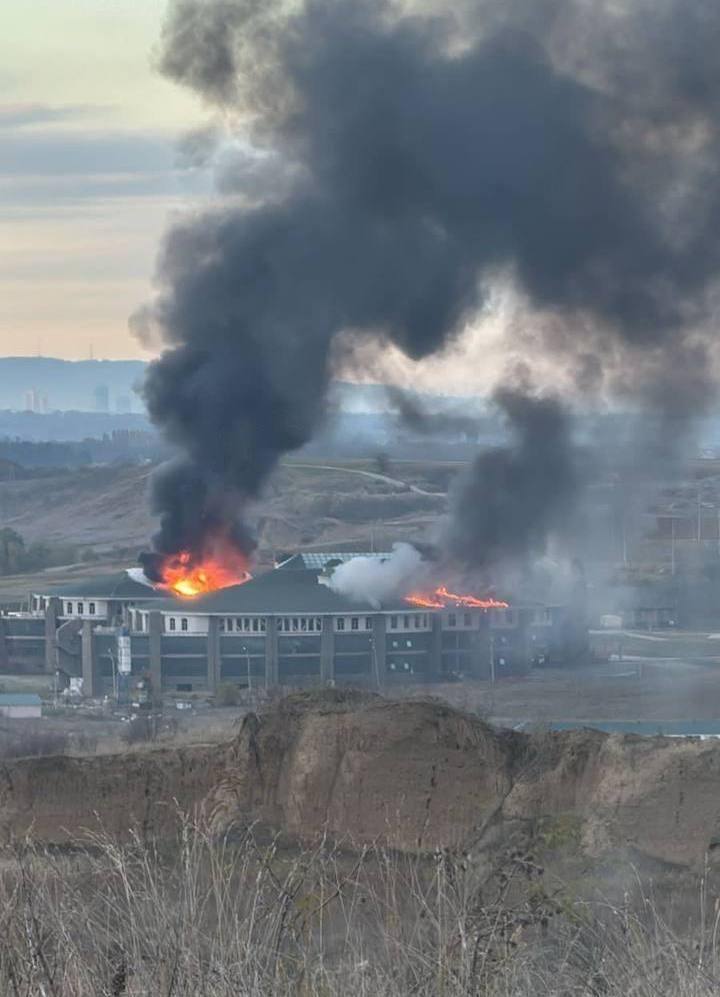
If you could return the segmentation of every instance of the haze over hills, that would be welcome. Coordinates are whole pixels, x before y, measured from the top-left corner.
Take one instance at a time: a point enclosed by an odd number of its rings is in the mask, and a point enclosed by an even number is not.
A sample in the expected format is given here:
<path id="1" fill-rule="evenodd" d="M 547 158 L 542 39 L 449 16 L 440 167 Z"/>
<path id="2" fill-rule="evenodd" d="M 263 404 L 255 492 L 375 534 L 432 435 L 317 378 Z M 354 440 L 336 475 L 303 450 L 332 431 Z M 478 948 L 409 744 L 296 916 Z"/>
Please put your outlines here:
<path id="1" fill-rule="evenodd" d="M 29 357 L 0 357 L 0 409 L 24 410 L 30 407 L 28 393 L 35 392 L 38 400 L 37 409 L 56 410 L 96 411 L 104 409 L 97 403 L 107 397 L 106 411 L 141 412 L 143 407 L 137 393 L 146 365 L 144 361 L 90 360 L 73 361 L 41 356 Z"/>
<path id="2" fill-rule="evenodd" d="M 32 357 L 0 357 L 0 440 L 76 442 L 110 436 L 116 432 L 148 433 L 157 439 L 157 433 L 147 416 L 140 390 L 147 363 L 140 360 L 70 360 L 40 356 Z M 384 450 L 397 456 L 417 458 L 430 447 L 434 457 L 469 459 L 479 446 L 495 446 L 504 436 L 503 422 L 487 398 L 404 392 L 405 403 L 394 401 L 385 384 L 336 381 L 330 393 L 328 421 L 300 452 L 309 456 L 368 456 Z M 616 443 L 624 440 L 634 415 L 611 409 L 603 414 L 577 414 L 575 432 L 583 443 L 598 435 L 611 437 Z M 720 419 L 712 413 L 696 425 L 696 440 L 689 445 L 689 452 L 720 450 Z M 0 455 L 27 465 L 47 463 L 5 452 Z"/>
<path id="3" fill-rule="evenodd" d="M 98 388 L 107 388 L 109 412 L 142 412 L 144 407 L 139 391 L 147 365 L 143 360 L 103 360 L 91 359 L 75 361 L 43 356 L 0 357 L 0 410 L 25 410 L 28 406 L 27 393 L 35 390 L 39 396 L 47 398 L 47 411 L 98 411 Z M 381 412 L 389 409 L 386 388 L 380 384 L 360 384 L 338 381 L 333 387 L 332 404 L 346 412 Z M 457 399 L 446 403 L 467 405 L 470 399 Z M 428 400 L 442 402 L 441 396 L 424 395 Z M 123 407 L 128 401 L 131 408 Z"/>

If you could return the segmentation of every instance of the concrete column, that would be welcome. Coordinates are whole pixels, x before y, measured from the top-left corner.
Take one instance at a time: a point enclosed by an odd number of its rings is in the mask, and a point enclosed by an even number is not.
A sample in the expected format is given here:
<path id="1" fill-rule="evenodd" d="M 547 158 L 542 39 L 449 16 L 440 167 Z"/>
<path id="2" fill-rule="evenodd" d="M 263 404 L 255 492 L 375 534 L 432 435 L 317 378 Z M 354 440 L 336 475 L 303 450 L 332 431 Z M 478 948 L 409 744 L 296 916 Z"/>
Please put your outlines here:
<path id="1" fill-rule="evenodd" d="M 278 649 L 277 621 L 275 617 L 268 617 L 267 622 L 265 654 L 265 679 L 266 689 L 279 684 Z"/>
<path id="2" fill-rule="evenodd" d="M 432 613 L 430 617 L 432 628 L 430 640 L 430 670 L 431 674 L 438 676 L 442 674 L 443 667 L 442 664 L 442 613 Z"/>
<path id="3" fill-rule="evenodd" d="M 208 623 L 207 646 L 207 685 L 210 692 L 216 692 L 221 679 L 220 627 L 220 621 L 218 617 L 210 615 Z"/>
<path id="4" fill-rule="evenodd" d="M 83 686 L 83 692 L 85 696 L 94 697 L 98 690 L 95 647 L 93 637 L 93 620 L 84 620 L 82 624 L 81 637 L 81 655 Z"/>
<path id="5" fill-rule="evenodd" d="M 154 700 L 160 700 L 162 693 L 162 632 L 163 622 L 161 613 L 156 610 L 148 613 L 149 634 L 149 666 Z"/>
<path id="6" fill-rule="evenodd" d="M 373 618 L 373 630 L 371 640 L 371 681 L 379 690 L 385 686 L 387 673 L 387 651 L 386 618 L 383 614 L 376 614 Z"/>
<path id="7" fill-rule="evenodd" d="M 473 677 L 481 679 L 487 679 L 491 677 L 491 633 L 489 611 L 486 611 L 480 618 L 479 623 L 478 640 L 477 646 L 472 656 L 473 666 Z"/>
<path id="8" fill-rule="evenodd" d="M 334 663 L 335 643 L 333 627 L 333 618 L 329 616 L 322 618 L 322 628 L 320 650 L 320 678 L 321 684 L 326 685 L 334 682 L 335 674 Z"/>
<path id="9" fill-rule="evenodd" d="M 49 674 L 53 674 L 58 666 L 58 658 L 56 634 L 57 626 L 57 620 L 60 613 L 60 600 L 54 596 L 48 602 L 45 612 L 45 671 Z"/>
<path id="10" fill-rule="evenodd" d="M 6 639 L 6 624 L 4 619 L 0 616 L 0 668 L 5 671 L 8 671 L 10 666 L 9 661 L 8 645 Z"/>

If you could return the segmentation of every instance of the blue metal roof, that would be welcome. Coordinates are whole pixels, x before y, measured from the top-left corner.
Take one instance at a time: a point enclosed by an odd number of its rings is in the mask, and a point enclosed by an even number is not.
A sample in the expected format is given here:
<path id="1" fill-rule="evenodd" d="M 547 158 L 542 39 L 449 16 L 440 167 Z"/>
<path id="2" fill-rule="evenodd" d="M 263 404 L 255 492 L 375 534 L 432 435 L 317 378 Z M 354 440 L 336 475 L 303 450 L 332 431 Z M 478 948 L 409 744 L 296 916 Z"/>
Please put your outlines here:
<path id="1" fill-rule="evenodd" d="M 298 552 L 282 561 L 276 566 L 281 569 L 321 570 L 330 562 L 344 563 L 358 557 L 384 559 L 391 557 L 390 552 L 327 552 L 323 553 L 315 552 Z"/>
<path id="2" fill-rule="evenodd" d="M 41 706 L 42 701 L 39 695 L 32 693 L 2 693 L 0 696 L 0 707 L 5 706 Z"/>

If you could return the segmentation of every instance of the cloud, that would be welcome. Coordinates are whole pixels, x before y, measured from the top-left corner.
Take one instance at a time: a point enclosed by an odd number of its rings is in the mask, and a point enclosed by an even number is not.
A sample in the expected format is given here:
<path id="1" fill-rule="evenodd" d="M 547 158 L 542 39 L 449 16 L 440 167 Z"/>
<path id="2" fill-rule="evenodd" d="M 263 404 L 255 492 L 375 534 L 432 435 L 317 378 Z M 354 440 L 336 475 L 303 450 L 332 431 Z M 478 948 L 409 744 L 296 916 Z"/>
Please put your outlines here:
<path id="1" fill-rule="evenodd" d="M 25 176 L 122 174 L 170 172 L 176 167 L 172 138 L 161 133 L 99 131 L 90 133 L 62 132 L 43 130 L 29 133 L 13 132 L 3 136 L 3 154 L 0 160 L 0 174 L 20 174 Z"/>
<path id="2" fill-rule="evenodd" d="M 6 205 L 42 208 L 46 206 L 141 197 L 152 198 L 204 196 L 211 187 L 207 171 L 180 167 L 178 162 L 174 135 L 161 132 L 126 132 L 113 130 L 85 132 L 47 128 L 20 129 L 1 128 L 3 152 L 0 162 L 0 191 Z"/>
<path id="3" fill-rule="evenodd" d="M 104 105 L 84 104 L 62 105 L 52 105 L 34 102 L 19 102 L 15 103 L 0 104 L 0 129 L 21 129 L 37 125 L 74 122 L 101 113 L 106 116 L 114 110 L 111 106 Z"/>

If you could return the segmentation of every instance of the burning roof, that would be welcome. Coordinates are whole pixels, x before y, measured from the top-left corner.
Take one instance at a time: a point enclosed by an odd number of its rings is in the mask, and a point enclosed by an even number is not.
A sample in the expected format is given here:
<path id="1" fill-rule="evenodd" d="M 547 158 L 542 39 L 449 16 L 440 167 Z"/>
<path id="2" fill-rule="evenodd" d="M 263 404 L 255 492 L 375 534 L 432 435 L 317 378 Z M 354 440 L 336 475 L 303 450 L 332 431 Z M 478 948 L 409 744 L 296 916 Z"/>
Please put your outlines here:
<path id="1" fill-rule="evenodd" d="M 507 607 L 507 603 L 493 600 L 490 606 L 471 596 L 459 596 L 442 606 L 435 603 L 423 604 L 398 596 L 382 601 L 367 599 L 352 598 L 329 587 L 316 570 L 302 569 L 292 570 L 274 569 L 257 576 L 240 585 L 233 585 L 205 594 L 201 594 L 191 600 L 184 598 L 172 598 L 161 601 L 153 608 L 214 615 L 233 614 L 326 614 L 330 613 L 369 614 L 381 611 L 407 612 L 414 608 L 438 609 L 459 606 L 481 609 Z"/>

